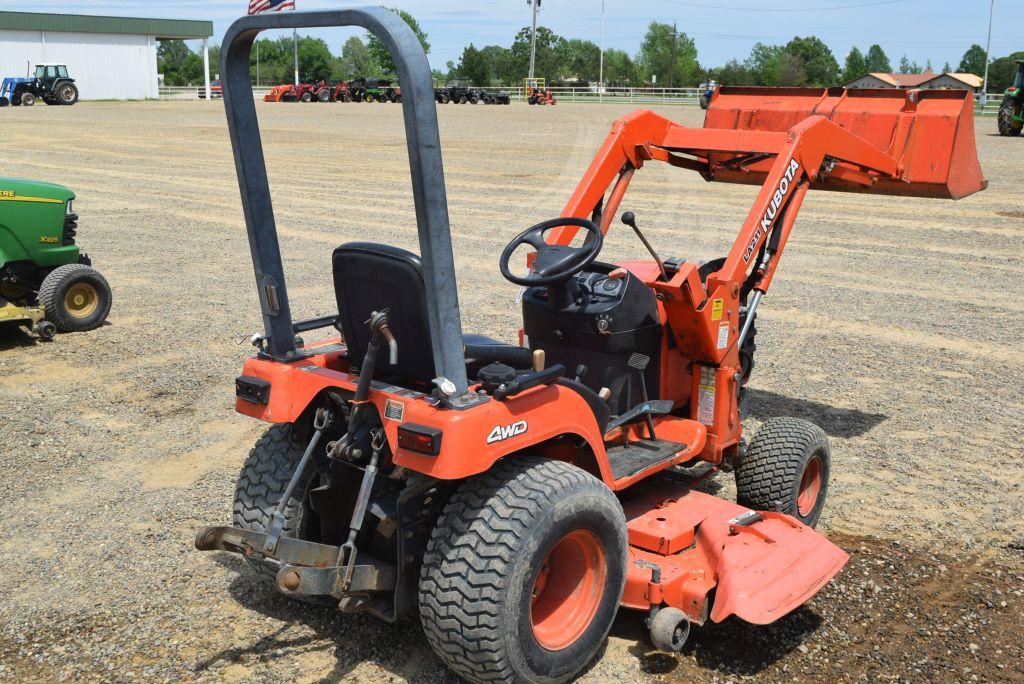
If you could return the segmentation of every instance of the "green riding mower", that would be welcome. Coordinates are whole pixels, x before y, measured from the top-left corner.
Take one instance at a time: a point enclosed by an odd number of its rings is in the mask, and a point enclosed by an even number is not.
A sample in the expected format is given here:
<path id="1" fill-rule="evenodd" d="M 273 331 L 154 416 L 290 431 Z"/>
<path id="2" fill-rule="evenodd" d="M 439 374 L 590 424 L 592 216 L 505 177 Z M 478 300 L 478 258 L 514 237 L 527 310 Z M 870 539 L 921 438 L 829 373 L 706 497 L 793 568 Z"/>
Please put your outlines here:
<path id="1" fill-rule="evenodd" d="M 1024 61 L 1018 61 L 1014 84 L 1006 90 L 998 115 L 998 129 L 1000 134 L 1006 136 L 1019 136 L 1024 128 Z"/>
<path id="2" fill-rule="evenodd" d="M 110 310 L 112 294 L 106 279 L 92 267 L 90 258 L 76 245 L 77 217 L 73 209 L 75 194 L 68 188 L 54 184 L 0 177 L 0 324 L 15 323 L 32 329 L 44 340 L 52 339 L 57 332 L 91 331 L 103 324 Z"/>

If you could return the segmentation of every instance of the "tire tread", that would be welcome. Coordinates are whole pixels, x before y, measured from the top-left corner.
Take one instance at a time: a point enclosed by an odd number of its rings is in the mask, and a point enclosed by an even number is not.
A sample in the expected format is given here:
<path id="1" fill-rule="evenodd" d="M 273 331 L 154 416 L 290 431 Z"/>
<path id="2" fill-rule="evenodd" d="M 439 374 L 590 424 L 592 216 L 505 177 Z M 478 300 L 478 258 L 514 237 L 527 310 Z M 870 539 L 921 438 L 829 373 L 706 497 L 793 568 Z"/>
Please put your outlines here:
<path id="1" fill-rule="evenodd" d="M 501 638 L 505 609 L 502 599 L 510 567 L 522 547 L 517 543 L 526 538 L 533 523 L 542 516 L 548 505 L 565 493 L 585 491 L 618 502 L 604 484 L 586 472 L 567 463 L 536 457 L 524 456 L 497 463 L 489 472 L 465 482 L 449 500 L 439 518 L 425 552 L 419 586 L 421 620 L 429 643 L 455 672 L 471 681 L 484 682 L 513 682 L 517 678 Z"/>
<path id="2" fill-rule="evenodd" d="M 827 441 L 827 436 L 820 427 L 802 419 L 787 417 L 775 417 L 767 420 L 757 432 L 736 471 L 737 500 L 739 504 L 757 510 L 779 510 L 790 496 L 793 478 L 800 477 L 804 454 L 810 446 L 819 441 Z M 783 506 L 781 512 L 791 514 L 796 513 Z"/>

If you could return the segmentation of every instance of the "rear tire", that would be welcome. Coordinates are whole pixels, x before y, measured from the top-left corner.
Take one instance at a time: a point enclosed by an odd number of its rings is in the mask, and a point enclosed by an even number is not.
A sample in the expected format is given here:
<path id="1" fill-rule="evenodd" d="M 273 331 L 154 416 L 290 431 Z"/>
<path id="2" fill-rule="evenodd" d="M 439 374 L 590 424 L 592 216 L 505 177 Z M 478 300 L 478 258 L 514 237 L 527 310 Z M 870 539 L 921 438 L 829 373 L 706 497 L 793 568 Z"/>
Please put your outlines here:
<path id="1" fill-rule="evenodd" d="M 233 526 L 261 533 L 269 530 L 273 514 L 304 452 L 305 446 L 292 438 L 292 424 L 277 424 L 267 429 L 249 453 L 238 476 L 233 506 Z M 309 466 L 285 509 L 284 537 L 300 538 L 312 513 L 304 503 L 316 469 Z M 261 582 L 276 590 L 277 567 L 262 559 L 245 556 L 245 560 L 254 568 Z M 310 597 L 298 595 L 287 595 L 295 600 L 321 605 L 335 603 L 330 597 Z"/>
<path id="2" fill-rule="evenodd" d="M 562 682 L 575 676 L 595 657 L 608 635 L 624 586 L 627 557 L 627 540 L 624 514 L 616 497 L 603 483 L 579 468 L 563 462 L 527 456 L 507 458 L 487 472 L 464 482 L 447 504 L 433 532 L 424 557 L 419 586 L 420 613 L 427 639 L 440 658 L 458 674 L 473 682 Z"/>
<path id="3" fill-rule="evenodd" d="M 318 102 L 325 103 L 330 102 L 331 95 L 329 91 L 325 90 L 318 93 Z"/>
<path id="4" fill-rule="evenodd" d="M 55 95 L 55 99 L 58 104 L 68 106 L 76 104 L 79 98 L 79 90 L 75 84 L 69 82 L 60 84 L 56 90 Z"/>
<path id="5" fill-rule="evenodd" d="M 308 103 L 312 101 L 313 97 L 312 93 L 308 92 L 304 92 L 300 97 L 300 101 L 304 103 Z"/>
<path id="6" fill-rule="evenodd" d="M 46 276 L 40 288 L 38 298 L 45 310 L 46 319 L 54 323 L 60 332 L 81 332 L 93 330 L 101 326 L 107 318 L 111 307 L 112 293 L 109 285 L 104 277 L 92 267 L 82 264 L 69 264 L 56 268 Z"/>
<path id="7" fill-rule="evenodd" d="M 819 520 L 827 494 L 830 472 L 830 451 L 827 436 L 821 428 L 805 420 L 789 417 L 769 418 L 756 433 L 736 471 L 737 503 L 755 510 L 783 512 L 813 528 Z"/>
<path id="8" fill-rule="evenodd" d="M 1000 134 L 1004 136 L 1019 136 L 1022 131 L 1022 126 L 1016 123 L 1015 118 L 1018 107 L 1013 101 L 1004 101 L 999 111 L 998 118 L 998 129 Z"/>

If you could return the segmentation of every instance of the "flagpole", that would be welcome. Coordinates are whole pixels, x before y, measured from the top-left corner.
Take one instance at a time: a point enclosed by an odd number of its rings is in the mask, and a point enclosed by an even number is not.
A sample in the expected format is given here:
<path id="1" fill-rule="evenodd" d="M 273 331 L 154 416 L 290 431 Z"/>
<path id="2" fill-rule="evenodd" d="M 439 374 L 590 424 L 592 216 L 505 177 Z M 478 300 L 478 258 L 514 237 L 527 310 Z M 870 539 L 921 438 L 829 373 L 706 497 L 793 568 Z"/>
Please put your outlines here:
<path id="1" fill-rule="evenodd" d="M 295 86 L 299 85 L 299 71 L 298 48 L 298 41 L 297 28 L 293 29 L 294 51 Z"/>

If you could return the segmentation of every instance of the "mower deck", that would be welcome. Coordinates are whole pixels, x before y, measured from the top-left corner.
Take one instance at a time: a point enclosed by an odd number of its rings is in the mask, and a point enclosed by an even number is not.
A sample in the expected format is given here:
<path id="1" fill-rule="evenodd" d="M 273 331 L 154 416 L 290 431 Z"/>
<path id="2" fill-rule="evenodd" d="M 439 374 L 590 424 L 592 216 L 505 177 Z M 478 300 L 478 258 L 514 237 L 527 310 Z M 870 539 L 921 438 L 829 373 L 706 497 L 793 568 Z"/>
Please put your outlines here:
<path id="1" fill-rule="evenodd" d="M 624 503 L 630 544 L 630 561 L 622 606 L 646 611 L 656 597 L 683 610 L 694 624 L 702 624 L 708 619 L 718 623 L 733 614 L 752 624 L 769 624 L 805 602 L 842 569 L 850 556 L 820 534 L 791 517 L 773 512 L 756 512 L 721 498 L 689 489 L 685 484 L 663 481 L 643 485 L 645 493 Z M 652 582 L 651 563 L 660 568 L 661 583 Z M 713 608 L 707 613 L 709 592 L 715 588 Z"/>

